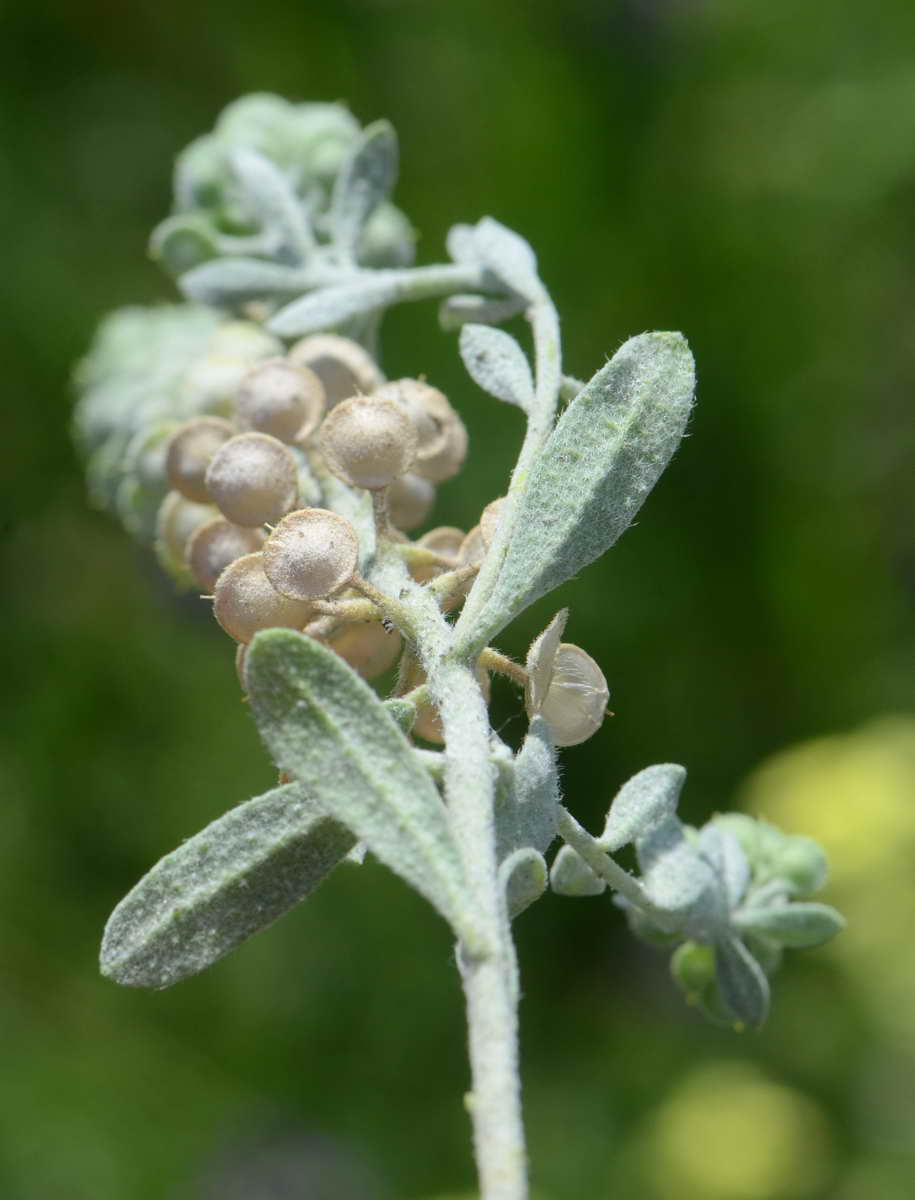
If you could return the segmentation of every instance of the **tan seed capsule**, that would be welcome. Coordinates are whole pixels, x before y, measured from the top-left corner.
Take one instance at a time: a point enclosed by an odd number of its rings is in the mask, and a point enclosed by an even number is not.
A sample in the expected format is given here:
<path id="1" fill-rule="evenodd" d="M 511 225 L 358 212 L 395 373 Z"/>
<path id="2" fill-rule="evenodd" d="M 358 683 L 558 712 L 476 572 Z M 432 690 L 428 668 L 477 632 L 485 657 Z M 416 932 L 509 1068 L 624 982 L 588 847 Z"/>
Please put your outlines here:
<path id="1" fill-rule="evenodd" d="M 402 648 L 402 638 L 395 629 L 388 633 L 380 622 L 353 622 L 343 626 L 329 638 L 329 645 L 338 654 L 363 678 L 370 681 L 388 670 L 399 658 Z"/>
<path id="2" fill-rule="evenodd" d="M 206 483 L 210 496 L 228 520 L 235 524 L 250 527 L 274 523 L 295 506 L 298 492 L 298 467 L 292 452 L 278 439 L 262 433 L 247 433 L 237 435 L 226 442 L 212 460 L 207 471 Z"/>
<path id="3" fill-rule="evenodd" d="M 284 442 L 304 441 L 317 427 L 324 413 L 325 403 L 324 388 L 316 374 L 307 368 L 294 366 L 284 358 L 273 358 L 260 363 L 252 369 L 242 382 L 237 401 L 239 420 L 245 427 L 271 435 Z"/>
<path id="4" fill-rule="evenodd" d="M 446 449 L 448 442 L 447 426 L 455 415 L 443 393 L 425 383 L 415 379 L 405 378 L 387 383 L 373 393 L 377 397 L 390 400 L 404 409 L 413 424 L 417 434 L 416 461 L 420 462 L 432 458 Z"/>
<path id="5" fill-rule="evenodd" d="M 416 433 L 406 412 L 393 402 L 371 396 L 356 396 L 337 405 L 324 420 L 320 432 L 320 448 L 329 469 L 342 480 L 354 486 L 375 490 L 384 488 L 410 468 L 416 452 Z"/>
<path id="6" fill-rule="evenodd" d="M 214 615 L 223 629 L 238 642 L 248 643 L 260 629 L 278 627 L 301 629 L 308 623 L 312 614 L 310 602 L 283 597 L 272 586 L 263 569 L 263 553 L 252 553 L 236 560 L 222 572 L 214 587 Z"/>
<path id="7" fill-rule="evenodd" d="M 359 343 L 331 333 L 307 336 L 293 345 L 287 357 L 293 365 L 309 367 L 319 377 L 325 389 L 328 407 L 332 407 L 344 400 L 358 394 L 369 394 L 382 385 L 383 377 L 376 363 Z"/>
<path id="8" fill-rule="evenodd" d="M 217 509 L 211 504 L 205 505 L 189 500 L 176 491 L 170 491 L 163 500 L 158 510 L 155 547 L 157 556 L 163 568 L 175 577 L 185 579 L 187 574 L 185 562 L 187 544 L 196 530 L 219 515 Z"/>
<path id="9" fill-rule="evenodd" d="M 247 685 L 245 671 L 248 648 L 247 643 L 238 643 L 236 648 L 235 661 L 236 674 L 243 692 L 247 695 Z"/>
<path id="10" fill-rule="evenodd" d="M 432 529 L 419 539 L 416 544 L 444 557 L 453 559 L 453 568 L 461 565 L 459 560 L 460 548 L 466 535 L 463 531 L 454 527 L 443 526 Z M 410 568 L 410 573 L 417 582 L 426 582 L 444 573 L 448 568 L 442 565 L 417 565 Z"/>
<path id="11" fill-rule="evenodd" d="M 444 447 L 437 453 L 416 463 L 415 471 L 435 483 L 441 483 L 451 478 L 458 473 L 466 457 L 468 446 L 468 437 L 466 428 L 458 415 L 452 410 L 451 418 L 445 424 L 446 439 Z"/>
<path id="12" fill-rule="evenodd" d="M 205 480 L 207 470 L 212 459 L 219 449 L 234 435 L 235 431 L 227 421 L 213 417 L 204 417 L 191 420 L 180 426 L 169 439 L 166 451 L 165 466 L 169 484 L 187 498 L 198 503 L 207 503 L 210 499 Z"/>
<path id="13" fill-rule="evenodd" d="M 271 583 L 282 595 L 302 600 L 324 597 L 340 589 L 352 578 L 358 562 L 358 540 L 352 525 L 343 517 L 329 510 L 312 508 L 289 513 L 274 529 L 264 547 L 264 568 Z"/>
<path id="14" fill-rule="evenodd" d="M 561 643 L 558 648 L 553 663 L 552 679 L 539 711 L 549 725 L 556 746 L 571 746 L 585 741 L 599 729 L 604 719 L 609 696 L 606 680 L 597 663 L 576 645 Z"/>
<path id="15" fill-rule="evenodd" d="M 247 554 L 258 551 L 263 544 L 264 536 L 260 530 L 237 526 L 221 517 L 217 517 L 198 528 L 189 540 L 186 551 L 187 565 L 197 584 L 205 591 L 211 591 L 222 572 L 230 563 Z"/>
<path id="16" fill-rule="evenodd" d="M 481 564 L 486 552 L 486 548 L 481 531 L 481 527 L 478 525 L 469 531 L 461 544 L 459 554 L 461 565 L 468 566 Z"/>
<path id="17" fill-rule="evenodd" d="M 417 707 L 417 715 L 412 732 L 428 741 L 439 744 L 445 744 L 444 729 L 438 709 L 431 701 L 420 703 Z M 489 704 L 491 696 L 491 684 L 489 674 L 483 667 L 478 666 L 476 673 L 486 704 Z M 411 681 L 413 687 L 425 682 L 426 677 L 422 670 L 417 668 Z"/>
<path id="18" fill-rule="evenodd" d="M 388 491 L 388 509 L 391 522 L 396 528 L 406 531 L 416 528 L 425 521 L 434 504 L 436 494 L 434 484 L 409 471 L 392 482 Z"/>
<path id="19" fill-rule="evenodd" d="M 504 505 L 505 497 L 500 497 L 493 501 L 485 507 L 481 515 L 479 527 L 484 546 L 488 550 L 496 534 Z"/>

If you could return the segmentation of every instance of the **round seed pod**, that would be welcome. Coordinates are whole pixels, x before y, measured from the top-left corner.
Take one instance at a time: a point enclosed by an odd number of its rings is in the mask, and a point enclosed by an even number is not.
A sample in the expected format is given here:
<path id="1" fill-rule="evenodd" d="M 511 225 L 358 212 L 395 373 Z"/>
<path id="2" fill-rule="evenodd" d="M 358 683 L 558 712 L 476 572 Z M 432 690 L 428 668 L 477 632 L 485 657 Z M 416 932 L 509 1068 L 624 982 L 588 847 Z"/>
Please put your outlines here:
<path id="1" fill-rule="evenodd" d="M 416 462 L 432 458 L 446 449 L 448 442 L 447 427 L 455 415 L 444 394 L 420 380 L 405 378 L 390 382 L 377 389 L 373 394 L 377 397 L 393 401 L 406 411 L 416 431 L 417 438 Z"/>
<path id="2" fill-rule="evenodd" d="M 324 420 L 320 432 L 320 449 L 331 472 L 350 485 L 375 490 L 384 488 L 409 469 L 415 456 L 416 446 L 416 433 L 407 413 L 393 402 L 371 396 L 355 396 L 337 405 Z"/>
<path id="3" fill-rule="evenodd" d="M 388 633 L 380 622 L 352 622 L 344 625 L 328 639 L 328 644 L 338 654 L 363 678 L 370 681 L 388 670 L 399 658 L 402 648 L 401 635 L 395 630 Z"/>
<path id="4" fill-rule="evenodd" d="M 445 424 L 445 446 L 435 454 L 416 463 L 415 471 L 436 484 L 451 478 L 458 473 L 466 457 L 468 448 L 468 437 L 466 428 L 457 413 L 451 410 L 451 417 Z"/>
<path id="5" fill-rule="evenodd" d="M 571 746 L 585 741 L 599 729 L 604 719 L 609 696 L 606 680 L 597 663 L 582 649 L 572 644 L 560 643 L 554 659 L 552 677 L 539 709 L 549 726 L 556 746 Z M 532 716 L 536 710 L 528 709 L 528 715 Z"/>
<path id="6" fill-rule="evenodd" d="M 234 434 L 234 429 L 227 421 L 212 417 L 202 417 L 186 422 L 173 433 L 167 444 L 165 463 L 167 477 L 171 487 L 189 499 L 205 504 L 210 498 L 206 483 L 206 473 L 213 456 Z"/>
<path id="7" fill-rule="evenodd" d="M 263 569 L 263 553 L 252 553 L 235 560 L 222 572 L 214 587 L 214 614 L 221 627 L 238 642 L 248 643 L 260 629 L 278 627 L 301 629 L 308 623 L 312 612 L 309 602 L 281 596 L 272 586 Z"/>
<path id="8" fill-rule="evenodd" d="M 342 516 L 325 509 L 309 508 L 291 513 L 279 522 L 266 542 L 263 553 L 264 569 L 273 587 L 284 596 L 301 600 L 308 600 L 326 596 L 340 589 L 352 578 L 358 562 L 358 540 L 352 525 Z"/>
<path id="9" fill-rule="evenodd" d="M 219 515 L 215 507 L 210 504 L 203 505 L 189 500 L 176 491 L 170 491 L 164 498 L 157 513 L 155 549 L 161 566 L 176 578 L 187 580 L 186 555 L 187 543 L 196 530 Z"/>
<path id="10" fill-rule="evenodd" d="M 245 671 L 248 648 L 247 643 L 238 643 L 236 648 L 235 661 L 235 666 L 236 674 L 243 692 L 247 695 L 247 685 Z"/>
<path id="11" fill-rule="evenodd" d="M 296 367 L 282 358 L 272 358 L 260 363 L 246 375 L 239 389 L 237 408 L 240 421 L 245 427 L 271 435 L 284 442 L 304 441 L 317 427 L 324 412 L 325 398 L 323 385 L 314 372 L 304 367 Z"/>
<path id="12" fill-rule="evenodd" d="M 445 526 L 435 528 L 429 531 L 418 540 L 417 544 L 447 558 L 452 558 L 454 567 L 460 566 L 460 548 L 466 534 L 458 528 Z M 424 565 L 410 567 L 411 576 L 418 582 L 426 582 L 438 576 L 448 569 L 444 566 Z"/>
<path id="13" fill-rule="evenodd" d="M 479 527 L 482 540 L 486 550 L 488 550 L 496 534 L 504 505 L 505 497 L 499 497 L 486 506 L 481 515 Z"/>
<path id="14" fill-rule="evenodd" d="M 393 481 L 388 490 L 388 505 L 390 520 L 395 527 L 405 531 L 414 529 L 424 522 L 434 504 L 436 492 L 433 484 L 412 472 L 408 472 Z"/>
<path id="15" fill-rule="evenodd" d="M 324 386 L 328 407 L 332 407 L 344 400 L 358 394 L 369 394 L 382 385 L 383 377 L 377 364 L 360 344 L 347 338 L 332 334 L 319 334 L 305 337 L 292 346 L 288 354 L 288 361 L 294 365 L 307 367 L 317 374 Z"/>
<path id="16" fill-rule="evenodd" d="M 244 555 L 258 551 L 263 544 L 264 536 L 259 529 L 244 528 L 233 524 L 220 516 L 197 528 L 189 541 L 186 550 L 187 566 L 198 585 L 205 591 L 211 591 L 222 572 L 228 565 Z"/>
<path id="17" fill-rule="evenodd" d="M 233 414 L 238 390 L 244 377 L 251 370 L 251 360 L 234 354 L 210 353 L 194 360 L 183 377 L 180 388 L 181 412 L 191 414 L 207 414 L 227 417 Z"/>
<path id="18" fill-rule="evenodd" d="M 467 533 L 461 545 L 459 553 L 460 563 L 465 566 L 481 564 L 486 552 L 486 548 L 480 526 L 477 525 Z"/>
<path id="19" fill-rule="evenodd" d="M 212 459 L 206 474 L 206 484 L 209 494 L 226 518 L 234 524 L 249 527 L 275 522 L 296 505 L 299 467 L 289 448 L 272 436 L 260 433 L 243 433 L 229 439 Z"/>
<path id="20" fill-rule="evenodd" d="M 435 705 L 430 702 L 424 702 L 417 705 L 417 715 L 413 728 L 414 733 L 428 741 L 439 744 L 445 744 L 444 730 L 439 711 Z M 491 686 L 489 674 L 482 666 L 478 666 L 476 673 L 486 704 L 489 704 L 491 696 Z M 425 674 L 418 668 L 411 682 L 413 688 L 426 681 Z"/>

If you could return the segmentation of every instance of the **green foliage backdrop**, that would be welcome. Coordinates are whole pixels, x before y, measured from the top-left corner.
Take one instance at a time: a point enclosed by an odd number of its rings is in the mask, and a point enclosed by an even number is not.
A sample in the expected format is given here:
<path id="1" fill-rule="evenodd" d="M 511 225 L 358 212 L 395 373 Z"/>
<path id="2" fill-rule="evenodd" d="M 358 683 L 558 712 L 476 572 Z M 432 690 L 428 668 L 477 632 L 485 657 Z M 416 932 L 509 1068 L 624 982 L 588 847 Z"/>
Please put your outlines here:
<path id="1" fill-rule="evenodd" d="M 4 824 L 0 847 L 0 1028 L 0 1194 L 12 1200 L 188 1200 L 211 1197 L 421 1197 L 468 1188 L 462 1010 L 445 927 L 380 866 L 338 875 L 303 908 L 207 974 L 160 996 L 122 991 L 97 977 L 97 942 L 109 909 L 155 859 L 231 805 L 267 789 L 271 772 L 235 686 L 232 648 L 197 599 L 180 599 L 112 521 L 88 509 L 69 433 L 68 371 L 106 309 L 172 295 L 145 253 L 146 233 L 168 208 L 171 157 L 239 93 L 270 89 L 294 99 L 346 99 L 362 122 L 386 115 L 400 132 L 404 167 L 397 200 L 421 229 L 420 258 L 437 260 L 448 225 L 490 213 L 530 238 L 563 316 L 568 366 L 586 378 L 631 333 L 682 328 L 699 364 L 698 407 L 689 438 L 631 534 L 556 602 L 572 605 L 570 635 L 604 665 L 616 715 L 588 745 L 566 753 L 567 796 L 579 819 L 595 827 L 618 783 L 650 761 L 688 765 L 687 812 L 697 820 L 739 798 L 831 848 L 851 925 L 845 946 L 805 957 L 780 980 L 772 1025 L 758 1038 L 734 1038 L 683 1010 L 658 961 L 625 938 L 611 906 L 551 898 L 519 920 L 528 1113 L 535 1179 L 546 1200 L 643 1194 L 656 1200 L 905 1197 L 910 1186 L 915 973 L 903 968 L 915 905 L 915 732 L 905 716 L 789 754 L 742 784 L 773 753 L 915 708 L 912 665 L 915 646 L 915 339 L 915 8 L 906 0 L 885 0 L 879 21 L 857 4 L 648 0 L 516 0 L 209 3 L 12 0 L 0 44 L 0 344 L 6 415 L 0 515 L 5 679 L 0 745 Z M 502 488 L 521 421 L 466 381 L 453 338 L 439 333 L 431 307 L 393 312 L 384 339 L 389 374 L 425 372 L 463 411 L 472 437 L 471 466 L 441 492 L 435 520 L 466 527 Z M 536 608 L 505 650 L 520 654 L 557 605 Z M 519 700 L 497 689 L 507 731 L 521 726 Z M 304 1182 L 300 1191 L 282 1191 L 286 1171 Z M 733 1177 L 734 1154 L 756 1167 Z M 895 925 L 875 900 L 892 896 Z"/>

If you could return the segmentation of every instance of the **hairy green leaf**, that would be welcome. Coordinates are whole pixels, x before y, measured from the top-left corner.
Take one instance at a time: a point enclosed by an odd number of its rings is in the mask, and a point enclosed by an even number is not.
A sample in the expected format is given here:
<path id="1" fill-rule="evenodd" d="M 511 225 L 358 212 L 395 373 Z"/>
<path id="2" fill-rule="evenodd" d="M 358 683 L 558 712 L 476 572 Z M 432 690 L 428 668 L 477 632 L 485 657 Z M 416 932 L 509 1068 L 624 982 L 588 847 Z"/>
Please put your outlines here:
<path id="1" fill-rule="evenodd" d="M 340 247 L 354 251 L 365 226 L 380 204 L 388 198 L 395 184 L 398 170 L 398 145 L 396 133 L 388 121 L 380 120 L 366 127 L 355 144 L 335 180 L 330 213 L 331 230 L 334 242 Z"/>
<path id="2" fill-rule="evenodd" d="M 272 629 L 256 634 L 246 659 L 246 677 L 253 714 L 260 733 L 278 766 L 302 783 L 320 808 L 346 825 L 377 857 L 425 896 L 452 924 L 459 936 L 473 935 L 459 857 L 448 826 L 446 810 L 428 773 L 417 761 L 409 743 L 374 691 L 333 652 L 313 639 L 290 630 Z"/>
<path id="3" fill-rule="evenodd" d="M 529 363 L 518 342 L 509 333 L 479 324 L 467 324 L 460 331 L 459 349 L 465 368 L 480 388 L 496 398 L 516 405 L 527 412 L 534 401 L 534 383 Z"/>
<path id="4" fill-rule="evenodd" d="M 161 860 L 117 906 L 107 924 L 101 950 L 101 972 L 122 985 L 163 989 L 203 970 L 305 898 L 352 849 L 356 840 L 348 829 L 315 807 L 298 783 L 276 788 L 229 811 Z"/>
<path id="5" fill-rule="evenodd" d="M 785 947 L 806 948 L 817 946 L 827 941 L 845 928 L 846 922 L 839 912 L 830 906 L 817 903 L 791 903 L 769 907 L 752 907 L 741 910 L 734 915 L 734 924 L 742 930 L 770 938 Z"/>
<path id="6" fill-rule="evenodd" d="M 628 340 L 565 409 L 523 487 L 498 577 L 475 623 L 475 642 L 487 643 L 521 611 L 570 578 L 609 548 L 627 529 L 672 456 L 684 432 L 692 402 L 694 386 L 693 360 L 684 338 L 676 333 L 648 333 Z"/>
<path id="7" fill-rule="evenodd" d="M 715 943 L 715 961 L 718 992 L 723 1008 L 732 1019 L 752 1029 L 758 1029 L 764 1024 L 769 1008 L 769 985 L 764 971 L 744 944 L 737 937 L 726 937 Z"/>
<path id="8" fill-rule="evenodd" d="M 545 860 L 541 854 L 529 847 L 524 847 L 515 851 L 502 862 L 499 869 L 506 895 L 506 900 L 509 916 L 512 920 L 543 895 L 547 885 L 548 874 Z"/>
<path id="9" fill-rule="evenodd" d="M 676 764 L 656 764 L 640 771 L 623 785 L 612 802 L 603 832 L 598 840 L 601 847 L 612 853 L 638 838 L 643 837 L 675 813 L 682 788 L 686 778 L 686 769 Z"/>
<path id="10" fill-rule="evenodd" d="M 312 249 L 314 239 L 306 213 L 285 174 L 268 158 L 249 147 L 238 147 L 229 154 L 232 169 L 242 188 L 253 214 L 265 233 L 275 239 L 275 250 L 285 261 L 300 262 Z"/>
<path id="11" fill-rule="evenodd" d="M 583 859 L 571 846 L 566 845 L 561 847 L 552 864 L 550 871 L 550 885 L 553 891 L 561 895 L 577 897 L 603 894 L 606 888 L 606 881 L 597 876 Z"/>
<path id="12" fill-rule="evenodd" d="M 188 299 L 218 307 L 233 307 L 251 300 L 299 294 L 313 283 L 311 277 L 301 269 L 258 259 L 224 257 L 208 261 L 184 273 L 179 280 L 180 289 Z"/>

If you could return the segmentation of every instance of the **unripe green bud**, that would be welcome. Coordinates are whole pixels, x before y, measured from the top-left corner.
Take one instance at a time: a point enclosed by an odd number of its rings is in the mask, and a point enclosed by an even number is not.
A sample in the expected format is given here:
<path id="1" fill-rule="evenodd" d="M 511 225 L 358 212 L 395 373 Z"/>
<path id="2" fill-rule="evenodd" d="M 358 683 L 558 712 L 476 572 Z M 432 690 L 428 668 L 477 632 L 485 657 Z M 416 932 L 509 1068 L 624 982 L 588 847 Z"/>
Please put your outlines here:
<path id="1" fill-rule="evenodd" d="M 371 396 L 356 396 L 337 405 L 327 416 L 320 430 L 320 448 L 328 467 L 332 473 L 351 485 L 374 490 L 385 488 L 410 467 L 416 452 L 416 432 L 406 412 L 393 402 Z"/>
<path id="2" fill-rule="evenodd" d="M 214 587 L 214 614 L 221 627 L 236 641 L 248 643 L 260 629 L 278 627 L 302 629 L 312 616 L 311 603 L 282 596 L 272 586 L 264 571 L 262 553 L 252 553 L 237 559 L 222 572 Z"/>
<path id="3" fill-rule="evenodd" d="M 670 968 L 673 979 L 688 1001 L 696 1004 L 715 979 L 715 955 L 711 946 L 687 940 L 675 949 L 670 962 Z"/>
<path id="4" fill-rule="evenodd" d="M 323 386 L 315 373 L 304 367 L 296 367 L 283 358 L 273 358 L 261 362 L 246 375 L 240 386 L 237 403 L 237 409 L 240 423 L 247 428 L 271 435 L 286 443 L 306 440 L 318 425 L 324 412 L 325 398 Z"/>
<path id="5" fill-rule="evenodd" d="M 176 278 L 198 265 L 215 257 L 219 253 L 211 221 L 199 213 L 182 213 L 166 219 L 155 228 L 151 237 L 149 247 L 150 256 L 170 275 Z"/>
<path id="6" fill-rule="evenodd" d="M 303 338 L 291 347 L 287 358 L 293 365 L 308 367 L 320 378 L 325 390 L 328 407 L 332 408 L 339 403 L 358 394 L 370 394 L 383 384 L 383 377 L 376 363 L 360 344 L 350 339 L 333 334 L 318 334 Z"/>
<path id="7" fill-rule="evenodd" d="M 197 528 L 189 541 L 186 550 L 187 565 L 196 583 L 205 591 L 211 591 L 222 572 L 228 565 L 244 555 L 258 551 L 262 546 L 264 538 L 260 530 L 240 527 L 229 522 L 220 516 Z"/>
<path id="8" fill-rule="evenodd" d="M 606 681 L 596 662 L 580 648 L 572 644 L 560 643 L 552 664 L 552 676 L 544 697 L 538 709 L 534 708 L 530 700 L 530 685 L 528 689 L 527 710 L 531 718 L 538 710 L 548 724 L 555 744 L 560 747 L 579 744 L 592 736 L 600 727 L 603 722 L 609 697 Z"/>
<path id="9" fill-rule="evenodd" d="M 824 851 L 813 839 L 800 835 L 786 836 L 784 847 L 770 865 L 774 874 L 788 882 L 796 895 L 803 896 L 812 894 L 822 887 L 828 875 L 828 862 Z"/>
<path id="10" fill-rule="evenodd" d="M 296 461 L 288 447 L 274 437 L 259 433 L 245 433 L 233 437 L 225 443 L 212 460 L 206 474 L 206 486 L 210 496 L 226 518 L 234 524 L 250 527 L 274 523 L 295 506 L 298 492 L 298 469 Z"/>
<path id="11" fill-rule="evenodd" d="M 239 356 L 220 353 L 209 353 L 194 360 L 181 381 L 179 397 L 183 413 L 196 414 L 210 414 L 227 417 L 234 414 L 237 393 L 242 381 L 251 368 L 251 360 Z"/>
<path id="12" fill-rule="evenodd" d="M 179 423 L 174 421 L 164 421 L 143 428 L 130 440 L 124 455 L 124 470 L 136 478 L 138 484 L 145 489 L 164 492 L 169 486 L 166 464 L 169 440 L 180 427 Z"/>
<path id="13" fill-rule="evenodd" d="M 408 472 L 392 482 L 388 491 L 388 507 L 391 523 L 400 530 L 409 531 L 421 525 L 426 519 L 434 504 L 436 492 L 433 484 L 412 472 Z"/>
<path id="14" fill-rule="evenodd" d="M 387 383 L 373 392 L 374 396 L 389 400 L 403 408 L 413 424 L 417 435 L 416 461 L 419 463 L 432 458 L 444 451 L 448 444 L 447 428 L 455 415 L 444 394 L 420 380 L 405 378 Z"/>
<path id="15" fill-rule="evenodd" d="M 222 323 L 213 333 L 208 344 L 208 349 L 211 354 L 244 361 L 250 365 L 254 363 L 268 358 L 281 357 L 283 353 L 283 345 L 280 339 L 269 333 L 263 326 L 252 321 L 233 320 Z"/>
<path id="16" fill-rule="evenodd" d="M 265 571 L 271 583 L 282 595 L 301 600 L 317 599 L 337 591 L 352 579 L 358 560 L 358 541 L 352 525 L 339 514 L 323 509 L 311 508 L 293 512 L 280 521 L 266 542 L 263 555 Z"/>
<path id="17" fill-rule="evenodd" d="M 352 622 L 344 625 L 328 639 L 329 646 L 360 675 L 368 681 L 376 678 L 395 664 L 402 650 L 402 638 L 396 630 L 388 632 L 380 622 Z"/>
<path id="18" fill-rule="evenodd" d="M 165 463 L 168 480 L 171 486 L 187 498 L 205 504 L 210 498 L 205 480 L 208 467 L 215 454 L 234 434 L 234 429 L 227 421 L 212 417 L 190 420 L 178 428 L 168 441 Z"/>

